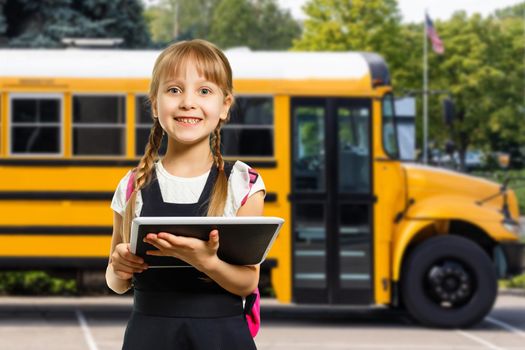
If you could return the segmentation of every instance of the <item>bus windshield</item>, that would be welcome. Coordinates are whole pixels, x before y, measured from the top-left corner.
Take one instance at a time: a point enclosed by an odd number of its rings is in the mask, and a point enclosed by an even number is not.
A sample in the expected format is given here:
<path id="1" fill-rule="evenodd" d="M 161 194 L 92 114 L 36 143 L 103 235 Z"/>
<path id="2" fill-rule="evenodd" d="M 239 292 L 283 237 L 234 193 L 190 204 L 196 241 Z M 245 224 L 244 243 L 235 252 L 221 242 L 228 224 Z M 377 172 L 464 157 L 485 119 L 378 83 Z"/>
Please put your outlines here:
<path id="1" fill-rule="evenodd" d="M 395 159 L 399 159 L 399 150 L 396 127 L 395 122 L 395 117 L 394 100 L 392 94 L 387 94 L 383 97 L 382 106 L 382 117 L 383 125 L 382 129 L 383 139 L 383 146 L 384 150 L 389 157 Z"/>

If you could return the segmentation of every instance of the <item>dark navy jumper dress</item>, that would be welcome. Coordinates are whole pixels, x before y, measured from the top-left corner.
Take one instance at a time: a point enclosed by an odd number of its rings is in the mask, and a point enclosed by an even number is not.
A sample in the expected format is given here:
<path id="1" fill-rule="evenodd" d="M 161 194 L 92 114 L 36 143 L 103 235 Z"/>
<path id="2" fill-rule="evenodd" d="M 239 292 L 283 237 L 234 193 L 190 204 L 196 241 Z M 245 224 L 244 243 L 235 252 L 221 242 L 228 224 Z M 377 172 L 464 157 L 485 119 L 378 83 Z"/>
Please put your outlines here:
<path id="1" fill-rule="evenodd" d="M 161 350 L 245 350 L 256 349 L 243 314 L 242 298 L 227 291 L 192 266 L 182 268 L 151 268 L 141 273 L 133 274 L 134 300 L 133 310 L 125 332 L 123 346 L 123 350 L 144 350 L 148 349 Z M 210 172 L 204 188 L 197 203 L 189 204 L 164 203 L 155 171 L 149 185 L 141 189 L 143 204 L 140 216 L 204 216 L 208 208 L 208 202 L 218 171 L 214 165 Z M 231 172 L 232 164 L 227 164 L 225 169 L 227 176 Z"/>

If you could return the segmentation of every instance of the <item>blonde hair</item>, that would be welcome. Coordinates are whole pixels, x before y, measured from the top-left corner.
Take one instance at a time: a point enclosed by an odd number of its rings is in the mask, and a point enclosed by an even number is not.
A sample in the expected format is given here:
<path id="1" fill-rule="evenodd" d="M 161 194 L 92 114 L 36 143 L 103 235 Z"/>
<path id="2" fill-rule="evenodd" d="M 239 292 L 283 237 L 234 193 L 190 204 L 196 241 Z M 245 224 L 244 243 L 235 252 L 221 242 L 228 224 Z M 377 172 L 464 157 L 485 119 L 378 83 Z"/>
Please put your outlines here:
<path id="1" fill-rule="evenodd" d="M 232 71 L 229 63 L 223 52 L 210 42 L 199 39 L 188 41 L 182 41 L 171 45 L 162 51 L 155 63 L 148 96 L 151 106 L 155 105 L 158 91 L 162 78 L 168 79 L 185 69 L 188 62 L 195 64 L 197 71 L 206 78 L 220 87 L 225 98 L 229 96 L 233 99 Z M 163 130 L 158 119 L 152 113 L 153 123 L 148 142 L 145 148 L 145 153 L 134 170 L 135 174 L 134 190 L 126 205 L 123 221 L 122 237 L 124 242 L 129 242 L 131 223 L 135 213 L 135 204 L 137 193 L 151 181 L 154 164 L 158 159 L 158 151 L 160 147 L 163 135 Z M 218 175 L 214 185 L 208 205 L 207 216 L 222 216 L 224 209 L 227 193 L 227 180 L 224 170 L 224 161 L 220 149 L 220 131 L 223 124 L 229 120 L 229 112 L 227 118 L 220 121 L 211 135 L 210 145 L 214 160 L 214 164 L 218 170 Z"/>

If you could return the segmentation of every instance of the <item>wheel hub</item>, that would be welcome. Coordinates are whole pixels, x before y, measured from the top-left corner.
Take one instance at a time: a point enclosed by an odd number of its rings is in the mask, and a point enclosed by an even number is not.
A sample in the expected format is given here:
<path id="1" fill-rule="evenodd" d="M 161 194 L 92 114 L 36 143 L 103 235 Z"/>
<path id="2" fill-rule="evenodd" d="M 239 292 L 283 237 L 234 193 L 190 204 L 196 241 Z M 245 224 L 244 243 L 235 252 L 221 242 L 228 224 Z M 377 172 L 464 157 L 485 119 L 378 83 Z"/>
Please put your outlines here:
<path id="1" fill-rule="evenodd" d="M 434 264 L 429 270 L 427 275 L 428 289 L 429 293 L 434 300 L 441 304 L 446 304 L 454 306 L 464 303 L 469 300 L 472 294 L 473 286 L 473 279 L 467 269 L 460 263 L 456 261 L 447 260 L 438 264 Z"/>

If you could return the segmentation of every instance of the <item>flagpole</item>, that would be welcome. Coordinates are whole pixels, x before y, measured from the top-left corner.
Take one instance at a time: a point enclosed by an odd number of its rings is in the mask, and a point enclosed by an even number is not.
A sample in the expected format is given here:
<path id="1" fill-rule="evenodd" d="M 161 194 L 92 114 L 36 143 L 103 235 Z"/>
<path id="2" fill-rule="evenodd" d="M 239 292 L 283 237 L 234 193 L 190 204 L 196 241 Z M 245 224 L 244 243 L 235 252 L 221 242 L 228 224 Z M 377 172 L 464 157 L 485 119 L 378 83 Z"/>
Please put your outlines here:
<path id="1" fill-rule="evenodd" d="M 427 10 L 425 9 L 424 23 L 423 30 L 423 163 L 428 165 L 428 159 L 427 155 L 428 147 L 428 76 L 427 53 L 427 23 L 426 19 L 427 15 Z"/>

